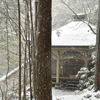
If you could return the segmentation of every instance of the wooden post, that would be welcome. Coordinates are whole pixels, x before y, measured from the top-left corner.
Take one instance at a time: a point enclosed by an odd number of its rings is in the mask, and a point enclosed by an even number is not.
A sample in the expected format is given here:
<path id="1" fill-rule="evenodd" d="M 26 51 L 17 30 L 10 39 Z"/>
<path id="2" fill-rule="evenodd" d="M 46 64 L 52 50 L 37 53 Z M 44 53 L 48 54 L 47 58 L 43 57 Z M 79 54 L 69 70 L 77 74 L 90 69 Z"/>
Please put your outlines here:
<path id="1" fill-rule="evenodd" d="M 86 52 L 85 54 L 85 58 L 84 59 L 86 69 L 87 67 L 88 69 L 88 60 Z"/>
<path id="2" fill-rule="evenodd" d="M 86 59 L 84 59 L 86 69 L 87 67 L 88 69 L 88 60 Z"/>
<path id="3" fill-rule="evenodd" d="M 56 73 L 56 83 L 59 83 L 59 58 L 58 56 L 57 60 Z"/>

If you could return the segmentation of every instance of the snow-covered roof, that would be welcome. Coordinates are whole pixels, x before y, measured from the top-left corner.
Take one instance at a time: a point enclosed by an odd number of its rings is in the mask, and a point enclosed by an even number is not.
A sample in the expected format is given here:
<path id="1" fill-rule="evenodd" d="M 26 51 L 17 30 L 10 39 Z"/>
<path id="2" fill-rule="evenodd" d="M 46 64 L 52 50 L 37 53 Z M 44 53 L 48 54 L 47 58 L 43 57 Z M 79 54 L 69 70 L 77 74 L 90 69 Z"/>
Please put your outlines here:
<path id="1" fill-rule="evenodd" d="M 86 23 L 88 22 L 83 23 L 85 22 L 79 21 L 74 21 L 70 23 L 52 32 L 52 46 L 86 46 L 95 45 L 96 41 L 96 36 L 91 30 L 87 24 Z M 96 30 L 96 27 L 90 24 L 92 28 Z"/>

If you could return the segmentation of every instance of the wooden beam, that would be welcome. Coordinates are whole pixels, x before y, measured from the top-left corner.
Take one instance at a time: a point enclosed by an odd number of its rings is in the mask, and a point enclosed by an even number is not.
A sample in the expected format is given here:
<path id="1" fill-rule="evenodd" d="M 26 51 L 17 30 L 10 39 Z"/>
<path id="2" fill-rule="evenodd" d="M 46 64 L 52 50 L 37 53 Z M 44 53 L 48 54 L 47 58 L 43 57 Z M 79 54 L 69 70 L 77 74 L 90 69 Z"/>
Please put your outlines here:
<path id="1" fill-rule="evenodd" d="M 56 82 L 58 85 L 59 81 L 59 58 L 58 56 L 57 60 L 56 73 Z"/>

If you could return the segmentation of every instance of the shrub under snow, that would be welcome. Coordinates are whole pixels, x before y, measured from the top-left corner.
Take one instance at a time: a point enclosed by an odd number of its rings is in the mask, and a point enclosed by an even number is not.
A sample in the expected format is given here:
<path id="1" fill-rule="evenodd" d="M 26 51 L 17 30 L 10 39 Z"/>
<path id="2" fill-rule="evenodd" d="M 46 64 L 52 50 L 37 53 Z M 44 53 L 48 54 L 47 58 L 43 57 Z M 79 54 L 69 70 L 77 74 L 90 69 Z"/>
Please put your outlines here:
<path id="1" fill-rule="evenodd" d="M 80 72 L 79 70 L 76 76 L 79 80 L 79 82 L 78 86 L 79 90 L 82 90 L 87 88 L 87 89 L 91 90 L 93 86 L 94 82 L 94 77 L 93 76 L 89 76 L 91 72 L 92 70 L 93 72 L 93 69 L 89 71 L 88 68 L 84 67 L 83 66 L 80 70 Z"/>

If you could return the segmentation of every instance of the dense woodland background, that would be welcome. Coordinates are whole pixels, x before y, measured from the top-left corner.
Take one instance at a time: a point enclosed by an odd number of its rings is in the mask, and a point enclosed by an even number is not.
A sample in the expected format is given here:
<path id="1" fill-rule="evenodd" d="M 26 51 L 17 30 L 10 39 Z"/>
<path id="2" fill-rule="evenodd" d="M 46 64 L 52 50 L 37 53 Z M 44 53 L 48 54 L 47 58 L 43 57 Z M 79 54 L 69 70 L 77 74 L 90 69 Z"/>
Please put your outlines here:
<path id="1" fill-rule="evenodd" d="M 53 0 L 52 3 L 52 29 L 54 30 L 60 27 L 65 25 L 73 20 L 72 16 L 73 14 L 73 12 L 67 7 L 69 6 L 76 14 L 81 13 L 86 13 L 88 18 L 86 19 L 88 20 L 95 25 L 96 25 L 97 21 L 97 12 L 98 4 L 97 2 L 98 0 L 93 1 L 95 0 Z M 67 5 L 66 5 L 61 1 L 65 1 Z"/>
<path id="2" fill-rule="evenodd" d="M 0 77 L 4 76 L 0 81 L 1 82 L 0 87 L 1 92 L 0 97 L 4 100 L 11 100 L 11 96 L 12 96 L 21 100 L 22 88 L 23 88 L 23 100 L 26 100 L 27 85 L 28 85 L 30 89 L 30 93 L 29 94 L 30 100 L 32 100 L 32 97 L 34 94 L 35 100 L 50 100 L 52 99 L 51 94 L 51 70 L 50 72 L 51 66 L 51 31 L 54 30 L 64 25 L 65 25 L 73 20 L 72 15 L 74 14 L 83 13 L 87 14 L 87 18 L 86 20 L 96 26 L 97 26 L 97 22 L 98 16 L 97 18 L 98 4 L 98 0 L 61 0 L 52 0 L 52 4 L 51 5 L 51 0 L 44 0 L 43 2 L 35 0 L 34 1 L 30 0 L 0 0 L 1 4 L 0 9 L 0 58 Z M 18 76 L 10 77 L 9 71 L 10 72 L 15 68 L 18 67 L 16 74 Z M 100 90 L 99 86 L 100 82 L 96 81 L 96 90 Z M 99 44 L 98 44 L 96 48 L 97 52 L 98 57 L 99 52 L 98 48 L 100 47 Z M 98 29 L 97 33 L 99 34 L 99 28 L 100 26 L 98 22 Z M 97 73 L 97 75 L 96 79 L 97 81 L 99 77 Z M 98 34 L 98 43 L 100 39 L 99 38 L 100 37 Z M 51 19 L 51 11 L 52 13 L 52 20 Z M 99 58 L 96 60 L 99 61 Z M 52 8 L 52 12 L 51 9 L 50 8 Z M 99 66 L 99 64 L 96 65 Z M 99 74 L 99 69 L 98 72 Z M 51 29 L 52 26 L 52 30 Z M 23 82 L 23 86 L 22 85 Z"/>

